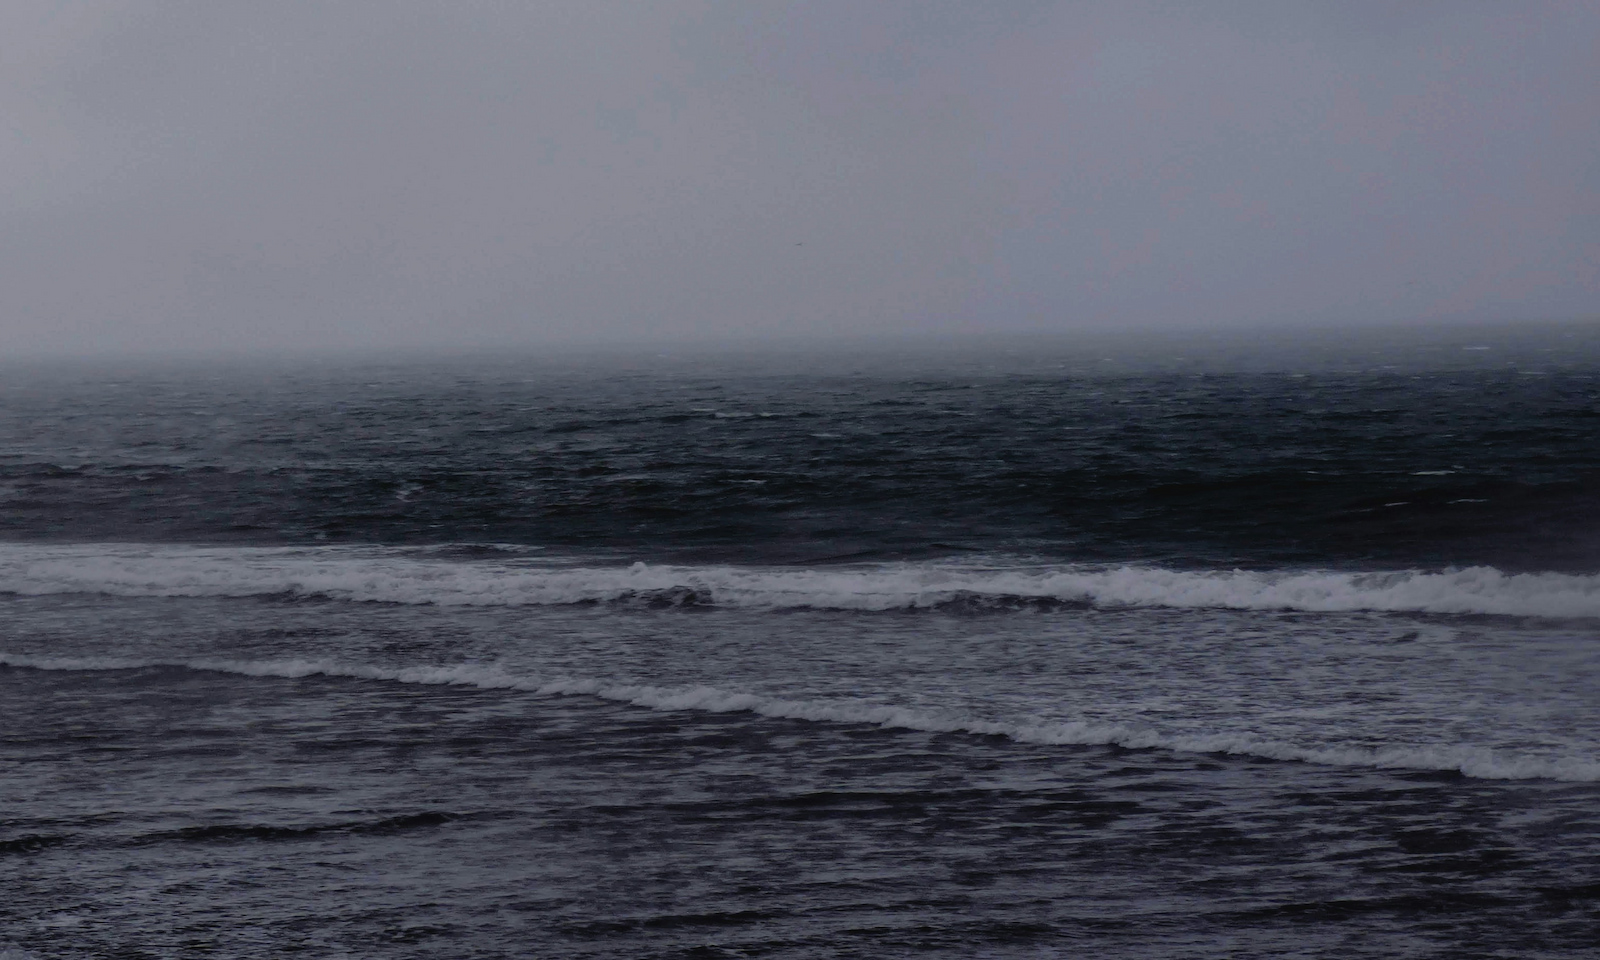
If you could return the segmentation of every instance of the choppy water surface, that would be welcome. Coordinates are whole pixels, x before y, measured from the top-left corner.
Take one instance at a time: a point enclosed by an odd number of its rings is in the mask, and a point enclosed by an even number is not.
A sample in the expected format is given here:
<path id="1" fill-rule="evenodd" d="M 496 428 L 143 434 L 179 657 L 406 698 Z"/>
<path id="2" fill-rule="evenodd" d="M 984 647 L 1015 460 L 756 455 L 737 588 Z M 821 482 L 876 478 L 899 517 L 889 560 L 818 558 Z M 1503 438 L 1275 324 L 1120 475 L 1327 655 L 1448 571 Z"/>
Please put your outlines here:
<path id="1" fill-rule="evenodd" d="M 7 956 L 920 956 L 1592 956 L 1600 922 L 1600 366 L 1555 341 L 1513 355 L 1455 347 L 1402 362 L 1107 363 L 1075 355 L 785 369 L 753 365 L 508 363 L 49 372 L 8 378 L 0 392 L 0 942 Z"/>

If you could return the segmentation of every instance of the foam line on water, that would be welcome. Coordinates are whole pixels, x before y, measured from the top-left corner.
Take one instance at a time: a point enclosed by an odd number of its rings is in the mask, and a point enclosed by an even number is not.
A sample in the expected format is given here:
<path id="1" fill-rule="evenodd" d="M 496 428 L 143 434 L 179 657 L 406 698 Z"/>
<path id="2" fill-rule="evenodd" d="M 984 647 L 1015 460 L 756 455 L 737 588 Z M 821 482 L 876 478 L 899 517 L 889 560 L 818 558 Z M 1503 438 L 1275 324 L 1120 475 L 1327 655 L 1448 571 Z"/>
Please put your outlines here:
<path id="1" fill-rule="evenodd" d="M 541 560 L 444 559 L 423 552 L 378 548 L 215 548 L 125 544 L 70 545 L 0 544 L 0 592 L 22 595 L 89 593 L 126 596 L 233 597 L 281 595 L 406 604 L 522 606 L 617 602 L 708 605 L 755 609 L 913 610 L 956 605 L 1001 608 L 1055 603 L 1134 607 L 1277 609 L 1317 612 L 1368 611 L 1600 618 L 1600 576 L 1549 572 L 1511 574 L 1484 566 L 1437 571 L 1197 571 L 1138 566 L 904 563 L 806 569 L 718 565 L 581 566 Z"/>
<path id="2" fill-rule="evenodd" d="M 160 667 L 290 679 L 320 676 L 425 685 L 466 686 L 489 690 L 516 690 L 543 696 L 588 696 L 661 711 L 746 712 L 761 716 L 825 723 L 868 724 L 886 728 L 1002 737 L 1021 743 L 1057 746 L 1084 745 L 1239 755 L 1331 766 L 1454 772 L 1481 779 L 1512 780 L 1546 779 L 1577 782 L 1600 782 L 1600 758 L 1508 756 L 1489 749 L 1460 745 L 1401 745 L 1378 748 L 1345 745 L 1303 746 L 1239 734 L 1171 735 L 1115 723 L 1073 721 L 1008 723 L 938 715 L 868 701 L 786 699 L 700 686 L 669 687 L 579 678 L 542 679 L 509 673 L 496 666 L 476 664 L 392 668 L 318 660 L 238 661 L 229 660 L 143 661 L 109 658 L 53 658 L 0 653 L 0 666 L 63 671 L 113 671 Z"/>

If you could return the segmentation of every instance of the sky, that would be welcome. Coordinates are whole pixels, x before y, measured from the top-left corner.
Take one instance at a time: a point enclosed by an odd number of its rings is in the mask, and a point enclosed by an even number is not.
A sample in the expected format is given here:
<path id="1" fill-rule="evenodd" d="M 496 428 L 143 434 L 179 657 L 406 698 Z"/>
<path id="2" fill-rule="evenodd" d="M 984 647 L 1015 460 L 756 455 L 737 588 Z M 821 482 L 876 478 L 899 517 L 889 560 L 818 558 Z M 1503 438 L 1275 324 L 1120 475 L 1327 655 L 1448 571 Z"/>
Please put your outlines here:
<path id="1" fill-rule="evenodd" d="M 1600 317 L 1600 5 L 1592 2 L 1450 2 L 1074 3 L 949 0 L 667 0 L 631 2 L 8 0 L 0 23 L 0 355 L 521 349 L 568 344 L 779 342 L 866 335 L 905 339 L 998 333 L 1517 321 Z"/>

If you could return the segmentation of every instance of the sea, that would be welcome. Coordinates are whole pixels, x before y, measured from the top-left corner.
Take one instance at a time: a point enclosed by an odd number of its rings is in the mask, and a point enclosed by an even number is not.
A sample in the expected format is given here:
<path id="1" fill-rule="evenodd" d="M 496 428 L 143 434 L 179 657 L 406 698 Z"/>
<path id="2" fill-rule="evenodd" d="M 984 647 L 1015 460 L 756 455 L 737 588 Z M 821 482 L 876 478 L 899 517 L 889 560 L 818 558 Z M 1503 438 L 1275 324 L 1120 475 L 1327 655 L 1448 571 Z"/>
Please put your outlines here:
<path id="1" fill-rule="evenodd" d="M 65 958 L 1600 957 L 1600 325 L 1549 325 L 954 340 L 913 346 L 698 348 L 283 359 L 10 362 L 0 375 L 0 959 Z"/>

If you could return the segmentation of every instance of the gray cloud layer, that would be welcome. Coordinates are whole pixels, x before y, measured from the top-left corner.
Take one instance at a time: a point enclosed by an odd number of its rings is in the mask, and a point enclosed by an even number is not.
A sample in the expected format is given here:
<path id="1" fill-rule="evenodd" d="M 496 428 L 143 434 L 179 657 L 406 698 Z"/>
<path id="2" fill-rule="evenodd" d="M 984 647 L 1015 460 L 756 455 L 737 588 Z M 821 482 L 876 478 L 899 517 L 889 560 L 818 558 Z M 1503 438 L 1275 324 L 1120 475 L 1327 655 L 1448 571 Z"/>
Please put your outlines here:
<path id="1" fill-rule="evenodd" d="M 932 2 L 339 2 L 13 2 L 0 11 L 0 349 L 10 352 L 485 346 L 511 343 L 1158 326 L 1567 317 L 1600 313 L 1600 8 L 1591 3 L 1084 4 Z"/>

